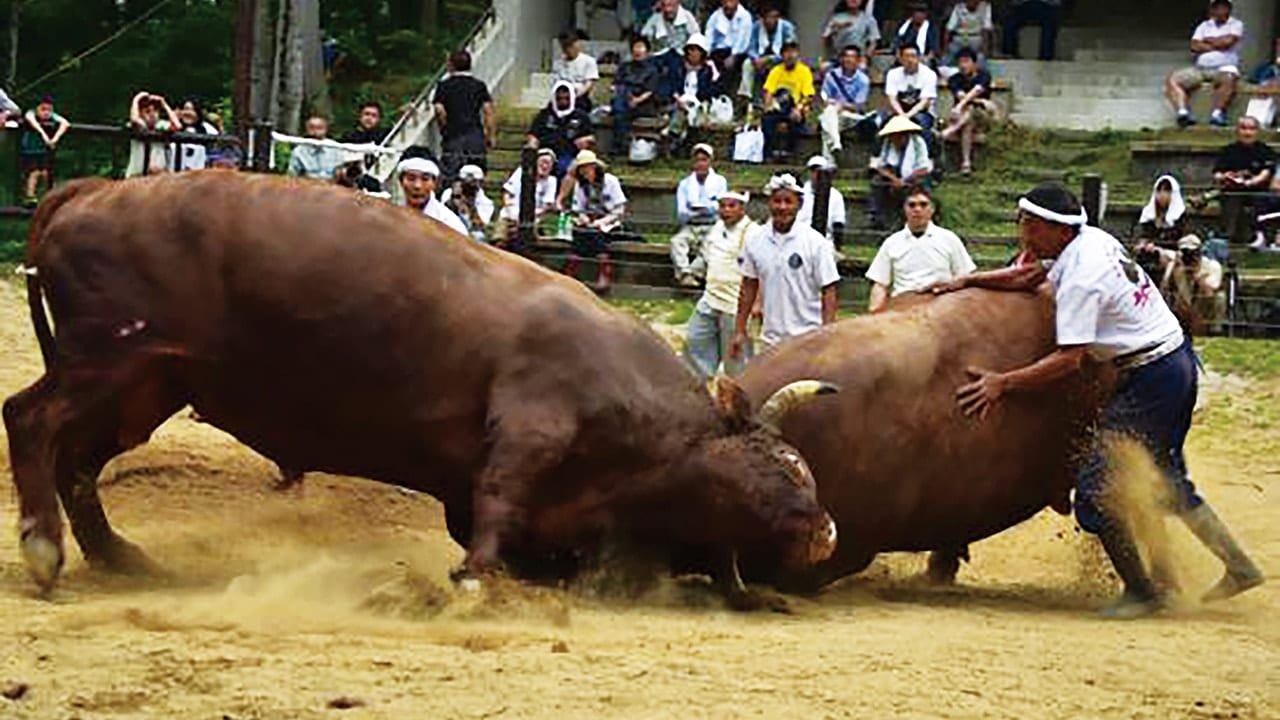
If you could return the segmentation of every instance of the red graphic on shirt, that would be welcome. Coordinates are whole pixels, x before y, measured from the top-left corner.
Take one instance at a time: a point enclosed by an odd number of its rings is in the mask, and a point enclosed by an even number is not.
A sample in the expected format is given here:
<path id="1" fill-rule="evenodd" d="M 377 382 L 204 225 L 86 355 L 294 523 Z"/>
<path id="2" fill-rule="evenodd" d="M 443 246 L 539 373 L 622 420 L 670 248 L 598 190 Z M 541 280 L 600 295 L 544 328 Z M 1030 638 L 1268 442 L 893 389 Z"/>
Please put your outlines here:
<path id="1" fill-rule="evenodd" d="M 1149 278 L 1144 278 L 1144 284 L 1134 291 L 1134 301 L 1136 307 L 1143 307 L 1150 299 L 1152 288 L 1152 284 Z"/>

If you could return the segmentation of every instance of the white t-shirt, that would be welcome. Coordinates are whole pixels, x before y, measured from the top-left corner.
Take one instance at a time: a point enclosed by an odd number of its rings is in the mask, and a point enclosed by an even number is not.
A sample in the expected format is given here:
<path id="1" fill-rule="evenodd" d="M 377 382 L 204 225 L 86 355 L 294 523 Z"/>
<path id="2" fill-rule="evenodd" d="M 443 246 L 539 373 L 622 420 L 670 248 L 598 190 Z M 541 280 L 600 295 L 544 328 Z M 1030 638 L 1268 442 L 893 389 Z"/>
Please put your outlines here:
<path id="1" fill-rule="evenodd" d="M 1199 54 L 1196 58 L 1196 65 L 1200 68 L 1238 74 L 1240 61 L 1238 49 L 1241 43 L 1237 42 L 1232 49 L 1225 51 L 1213 50 Z M 1244 25 L 1241 20 L 1231 17 L 1228 21 L 1220 25 L 1211 19 L 1201 22 L 1197 27 L 1192 36 L 1192 41 L 1202 41 L 1227 36 L 1236 36 L 1243 39 L 1244 33 Z"/>
<path id="2" fill-rule="evenodd" d="M 820 327 L 822 323 L 821 304 L 822 289 L 840 280 L 831 242 L 811 228 L 796 222 L 787 233 L 777 233 L 771 221 L 748 233 L 740 260 L 742 276 L 759 280 L 763 297 L 764 318 L 762 340 L 768 347 Z"/>
<path id="3" fill-rule="evenodd" d="M 738 260 L 744 249 L 746 236 L 759 226 L 745 215 L 738 225 L 731 228 L 726 226 L 723 220 L 718 220 L 703 240 L 702 252 L 707 264 L 705 291 L 701 301 L 714 310 L 730 315 L 736 315 L 742 275 Z"/>
<path id="4" fill-rule="evenodd" d="M 433 195 L 423 210 L 424 216 L 440 221 L 449 227 L 465 236 L 470 237 L 470 234 L 466 226 L 458 216 Z"/>
<path id="5" fill-rule="evenodd" d="M 610 173 L 604 173 L 601 190 L 601 201 L 606 211 L 610 213 L 616 212 L 626 205 L 627 198 L 617 177 Z M 571 208 L 574 213 L 582 213 L 588 211 L 588 196 L 583 184 L 579 182 L 575 184 Z"/>
<path id="6" fill-rule="evenodd" d="M 1049 270 L 1048 278 L 1055 288 L 1057 342 L 1060 346 L 1087 345 L 1091 356 L 1104 360 L 1165 344 L 1181 344 L 1182 330 L 1174 314 L 1169 310 L 1156 285 L 1128 255 L 1119 241 L 1101 229 L 1086 226 L 1065 248 Z"/>
<path id="7" fill-rule="evenodd" d="M 486 225 L 490 223 L 495 209 L 495 206 L 482 189 L 477 192 L 475 203 L 476 210 L 482 222 Z M 452 198 L 452 188 L 447 188 L 441 196 L 440 201 L 447 206 Z"/>
<path id="8" fill-rule="evenodd" d="M 553 81 L 565 81 L 573 84 L 577 93 L 581 96 L 588 82 L 595 81 L 600 78 L 597 62 L 595 58 L 585 53 L 581 53 L 571 61 L 560 56 L 553 63 Z"/>
<path id="9" fill-rule="evenodd" d="M 907 74 L 904 67 L 899 66 L 891 69 L 886 75 L 885 82 L 885 96 L 890 97 L 896 97 L 903 92 L 913 89 L 919 89 L 921 98 L 930 100 L 928 109 L 932 111 L 933 103 L 937 96 L 938 77 L 934 71 L 922 63 L 914 74 Z"/>
<path id="10" fill-rule="evenodd" d="M 845 225 L 847 220 L 845 203 L 842 194 L 832 187 L 828 204 L 828 229 L 837 224 Z M 797 215 L 797 222 L 811 227 L 815 202 L 815 194 L 812 187 L 812 182 L 806 182 L 804 186 L 801 205 Z"/>
<path id="11" fill-rule="evenodd" d="M 500 216 L 505 219 L 519 220 L 519 204 L 522 185 L 522 168 L 518 167 L 503 185 L 504 195 L 510 195 L 511 201 L 505 203 Z M 558 183 L 554 175 L 539 179 L 536 184 L 534 202 L 535 211 L 553 209 L 557 203 Z"/>
<path id="12" fill-rule="evenodd" d="M 923 291 L 935 282 L 947 281 L 972 273 L 976 266 L 959 237 L 950 231 L 930 223 L 922 236 L 916 237 L 907 227 L 891 235 L 881 245 L 865 276 L 873 282 L 890 288 L 890 296 Z"/>

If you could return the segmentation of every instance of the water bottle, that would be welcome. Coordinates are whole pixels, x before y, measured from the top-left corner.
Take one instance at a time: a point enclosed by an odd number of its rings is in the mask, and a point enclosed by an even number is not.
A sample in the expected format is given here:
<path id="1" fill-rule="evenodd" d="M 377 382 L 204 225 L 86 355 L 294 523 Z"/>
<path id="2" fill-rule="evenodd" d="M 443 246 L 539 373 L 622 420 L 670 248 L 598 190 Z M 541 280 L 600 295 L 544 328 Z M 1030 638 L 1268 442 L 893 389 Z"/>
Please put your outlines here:
<path id="1" fill-rule="evenodd" d="M 561 240 L 572 240 L 571 221 L 571 214 L 567 212 L 561 212 L 558 217 L 556 237 Z"/>

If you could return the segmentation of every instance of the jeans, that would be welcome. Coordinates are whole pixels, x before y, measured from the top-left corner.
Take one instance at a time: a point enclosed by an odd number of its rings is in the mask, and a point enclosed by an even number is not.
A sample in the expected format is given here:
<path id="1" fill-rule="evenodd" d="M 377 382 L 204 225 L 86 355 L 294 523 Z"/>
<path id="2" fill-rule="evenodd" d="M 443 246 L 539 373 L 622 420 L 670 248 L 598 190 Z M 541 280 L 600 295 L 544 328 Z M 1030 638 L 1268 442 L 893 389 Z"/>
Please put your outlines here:
<path id="1" fill-rule="evenodd" d="M 1203 504 L 1189 477 L 1184 456 L 1183 444 L 1190 428 L 1197 392 L 1197 369 L 1189 337 L 1178 350 L 1156 361 L 1122 373 L 1119 384 L 1112 399 L 1103 412 L 1099 429 L 1104 433 L 1124 435 L 1138 441 L 1148 450 L 1172 491 L 1173 510 L 1181 515 Z M 1074 501 L 1077 521 L 1084 530 L 1097 534 L 1110 519 L 1103 500 L 1109 485 L 1109 466 L 1102 438 L 1096 438 L 1080 469 Z"/>
<path id="2" fill-rule="evenodd" d="M 762 117 L 761 126 L 766 142 L 766 155 L 782 150 L 791 155 L 796 154 L 799 136 L 807 130 L 804 122 L 795 122 L 787 112 L 772 111 Z M 779 127 L 786 127 L 784 132 Z"/>
<path id="3" fill-rule="evenodd" d="M 1038 24 L 1041 29 L 1039 60 L 1053 60 L 1056 55 L 1056 44 L 1061 12 L 1061 8 L 1038 0 L 1027 0 L 1012 8 L 1004 26 L 1004 53 L 1012 57 L 1018 57 L 1019 31 L 1024 25 Z"/>
<path id="4" fill-rule="evenodd" d="M 740 374 L 751 354 L 749 343 L 741 358 L 729 359 L 729 347 L 734 333 L 736 315 L 711 309 L 705 300 L 700 300 L 689 320 L 687 327 L 685 357 L 705 381 L 715 375 L 723 362 L 725 374 L 732 376 Z"/>
<path id="5" fill-rule="evenodd" d="M 441 162 L 442 182 L 443 186 L 448 187 L 457 179 L 459 169 L 466 164 L 474 164 L 487 170 L 485 137 L 482 129 L 441 142 Z"/>

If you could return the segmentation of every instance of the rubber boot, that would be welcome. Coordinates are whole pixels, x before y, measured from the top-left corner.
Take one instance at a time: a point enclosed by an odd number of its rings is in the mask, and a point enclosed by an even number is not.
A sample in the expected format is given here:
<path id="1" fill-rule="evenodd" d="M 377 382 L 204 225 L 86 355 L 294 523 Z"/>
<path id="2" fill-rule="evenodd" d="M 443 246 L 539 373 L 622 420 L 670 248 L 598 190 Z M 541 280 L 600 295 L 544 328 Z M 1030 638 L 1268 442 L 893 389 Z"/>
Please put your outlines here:
<path id="1" fill-rule="evenodd" d="M 576 278 L 577 273 L 582 259 L 576 255 L 570 254 L 562 268 L 562 273 L 572 278 Z"/>
<path id="2" fill-rule="evenodd" d="M 1102 529 L 1097 536 L 1124 585 L 1124 590 L 1121 596 L 1102 609 L 1100 613 L 1103 617 L 1114 619 L 1133 619 L 1150 615 L 1158 611 L 1161 606 L 1160 599 L 1144 567 L 1137 546 L 1125 530 L 1113 522 Z"/>
<path id="3" fill-rule="evenodd" d="M 594 291 L 599 295 L 603 296 L 609 294 L 614 276 L 614 264 L 608 254 L 601 254 L 597 256 L 598 270 L 597 281 L 594 287 Z"/>
<path id="4" fill-rule="evenodd" d="M 1229 530 L 1206 502 L 1180 516 L 1195 536 L 1217 557 L 1224 563 L 1226 571 L 1222 579 L 1202 597 L 1202 602 L 1211 602 L 1229 598 L 1263 583 L 1264 577 L 1260 569 L 1235 541 Z"/>

